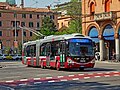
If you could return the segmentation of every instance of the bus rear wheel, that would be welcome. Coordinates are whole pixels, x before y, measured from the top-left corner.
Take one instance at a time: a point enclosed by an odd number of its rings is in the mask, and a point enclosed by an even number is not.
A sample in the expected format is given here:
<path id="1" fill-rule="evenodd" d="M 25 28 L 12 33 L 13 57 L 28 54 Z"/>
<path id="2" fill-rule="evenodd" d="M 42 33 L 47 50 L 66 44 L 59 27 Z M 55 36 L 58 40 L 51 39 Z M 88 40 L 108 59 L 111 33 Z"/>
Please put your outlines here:
<path id="1" fill-rule="evenodd" d="M 41 63 L 41 68 L 44 69 L 45 69 L 45 67 L 43 61 Z"/>

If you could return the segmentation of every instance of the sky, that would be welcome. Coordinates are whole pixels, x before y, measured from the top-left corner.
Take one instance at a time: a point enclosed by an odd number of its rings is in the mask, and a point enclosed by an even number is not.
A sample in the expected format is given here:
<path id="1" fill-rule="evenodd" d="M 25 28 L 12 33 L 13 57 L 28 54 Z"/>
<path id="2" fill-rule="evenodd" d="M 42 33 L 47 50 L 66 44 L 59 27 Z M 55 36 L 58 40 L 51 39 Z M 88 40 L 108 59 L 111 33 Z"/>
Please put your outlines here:
<path id="1" fill-rule="evenodd" d="M 51 5 L 52 5 L 52 8 L 54 8 L 54 4 L 55 6 L 58 2 L 59 4 L 62 3 L 69 2 L 71 0 L 24 0 L 25 5 L 24 3 L 25 7 L 29 7 L 42 8 L 46 8 L 46 6 Z M 20 1 L 22 0 L 16 0 L 16 2 L 18 5 L 19 6 L 21 2 Z M 36 3 L 37 2 L 39 3 Z"/>

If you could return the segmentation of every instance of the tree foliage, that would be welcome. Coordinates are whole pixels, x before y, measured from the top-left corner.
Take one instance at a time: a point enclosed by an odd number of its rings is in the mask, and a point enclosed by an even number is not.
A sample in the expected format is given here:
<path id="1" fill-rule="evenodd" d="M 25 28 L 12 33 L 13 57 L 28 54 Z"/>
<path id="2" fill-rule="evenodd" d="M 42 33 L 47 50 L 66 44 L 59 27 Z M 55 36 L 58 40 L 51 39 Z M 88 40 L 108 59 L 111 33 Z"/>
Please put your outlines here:
<path id="1" fill-rule="evenodd" d="M 66 3 L 61 6 L 60 6 L 55 10 L 59 11 L 63 11 L 61 12 L 66 11 L 68 12 L 65 14 L 71 17 L 71 19 L 69 23 L 69 27 L 65 29 L 63 27 L 62 33 L 61 31 L 60 34 L 65 33 L 82 33 L 82 24 L 81 23 L 82 21 L 81 18 L 82 20 L 81 15 L 81 11 L 82 13 L 81 6 L 81 0 L 72 0 L 68 3 Z M 66 31 L 63 32 L 64 29 Z"/>
<path id="2" fill-rule="evenodd" d="M 43 20 L 42 27 L 40 31 L 41 34 L 42 32 L 42 34 L 47 36 L 50 35 L 54 35 L 57 30 L 56 27 L 56 25 L 55 25 L 53 20 L 48 17 L 45 17 Z"/>
<path id="3" fill-rule="evenodd" d="M 81 18 L 82 20 L 81 15 L 81 11 L 82 13 L 81 6 L 81 2 L 77 0 L 71 0 L 71 2 L 67 7 L 67 15 L 70 15 L 72 19 L 69 26 L 69 29 L 73 29 L 76 33 L 77 32 L 81 33 L 82 31 L 82 27 L 81 22 L 82 22 Z"/>

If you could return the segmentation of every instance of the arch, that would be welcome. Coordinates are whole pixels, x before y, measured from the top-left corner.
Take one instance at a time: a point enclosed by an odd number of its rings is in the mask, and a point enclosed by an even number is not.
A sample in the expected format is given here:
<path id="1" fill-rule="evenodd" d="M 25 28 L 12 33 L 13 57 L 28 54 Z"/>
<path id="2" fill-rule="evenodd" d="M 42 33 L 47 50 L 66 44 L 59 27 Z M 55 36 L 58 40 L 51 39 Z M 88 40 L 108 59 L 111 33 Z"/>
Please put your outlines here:
<path id="1" fill-rule="evenodd" d="M 106 4 L 105 3 L 107 0 L 102 0 L 102 4 Z M 112 0 L 108 0 L 111 2 L 109 3 L 112 3 Z"/>
<path id="2" fill-rule="evenodd" d="M 119 31 L 120 25 L 120 21 L 116 26 L 115 34 L 116 33 L 120 32 Z"/>
<path id="3" fill-rule="evenodd" d="M 104 27 L 103 31 L 104 29 L 103 34 L 103 36 L 105 40 L 114 40 L 114 27 L 113 29 L 112 25 L 108 24 Z"/>
<path id="4" fill-rule="evenodd" d="M 102 23 L 100 28 L 100 32 L 99 32 L 102 36 L 104 31 L 105 26 L 109 24 L 113 27 L 115 33 L 115 23 L 112 21 L 108 21 L 103 23 Z"/>
<path id="5" fill-rule="evenodd" d="M 88 6 L 89 8 L 92 1 L 95 5 L 96 6 L 97 5 L 96 0 L 89 0 L 88 2 Z"/>
<path id="6" fill-rule="evenodd" d="M 116 27 L 116 31 L 115 34 L 117 35 L 116 38 L 120 38 L 120 22 L 119 22 Z"/>
<path id="7" fill-rule="evenodd" d="M 99 34 L 100 29 L 98 25 L 94 23 L 91 23 L 87 28 L 87 29 L 86 33 L 87 37 L 90 31 L 91 27 L 96 27 L 96 28 L 98 31 Z"/>
<path id="8" fill-rule="evenodd" d="M 89 31 L 88 36 L 90 36 L 93 40 L 94 41 L 97 43 L 99 42 L 98 35 L 99 35 L 98 32 L 97 28 L 94 26 L 92 26 Z"/>

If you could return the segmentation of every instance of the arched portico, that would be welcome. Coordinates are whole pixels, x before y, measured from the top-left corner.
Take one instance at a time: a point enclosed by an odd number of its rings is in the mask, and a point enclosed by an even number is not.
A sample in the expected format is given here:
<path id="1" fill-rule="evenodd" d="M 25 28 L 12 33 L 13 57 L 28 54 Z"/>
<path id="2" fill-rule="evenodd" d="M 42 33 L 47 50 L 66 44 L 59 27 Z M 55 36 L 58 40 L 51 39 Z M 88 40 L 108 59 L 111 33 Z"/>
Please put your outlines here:
<path id="1" fill-rule="evenodd" d="M 116 55 L 116 60 L 119 61 L 120 61 L 120 22 L 119 22 L 116 27 L 115 38 L 115 43 L 116 49 L 115 47 L 116 51 L 116 53 L 115 51 Z"/>
<path id="2" fill-rule="evenodd" d="M 98 43 L 99 42 L 98 35 L 98 31 L 96 27 L 94 26 L 92 26 L 89 31 L 88 36 L 90 36 L 93 40 L 94 41 L 96 42 L 94 43 Z"/>
<path id="3" fill-rule="evenodd" d="M 104 48 L 105 51 L 104 58 L 109 60 L 113 59 L 113 55 L 115 52 L 115 42 L 114 33 L 114 29 L 111 24 L 108 24 L 104 27 L 103 32 L 104 43 L 105 49 Z"/>
<path id="4" fill-rule="evenodd" d="M 96 45 L 96 52 L 99 52 L 99 44 L 98 31 L 96 27 L 94 26 L 93 26 L 89 29 L 88 36 L 90 36 L 95 43 Z"/>

